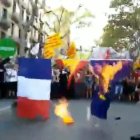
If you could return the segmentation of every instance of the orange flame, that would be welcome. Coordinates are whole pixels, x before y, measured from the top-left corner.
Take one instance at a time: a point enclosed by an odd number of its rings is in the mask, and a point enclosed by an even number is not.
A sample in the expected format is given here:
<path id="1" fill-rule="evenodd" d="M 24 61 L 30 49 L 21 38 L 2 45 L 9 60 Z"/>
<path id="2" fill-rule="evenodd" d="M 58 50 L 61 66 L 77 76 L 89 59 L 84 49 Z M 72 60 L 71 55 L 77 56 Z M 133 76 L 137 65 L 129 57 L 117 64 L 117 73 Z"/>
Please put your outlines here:
<path id="1" fill-rule="evenodd" d="M 71 115 L 69 111 L 68 110 L 68 105 L 69 105 L 67 100 L 65 99 L 60 99 L 57 105 L 55 105 L 55 109 L 54 112 L 56 116 L 60 117 L 65 124 L 73 124 L 74 122 L 74 120 Z"/>
<path id="2" fill-rule="evenodd" d="M 103 66 L 102 70 L 101 75 L 103 79 L 102 80 L 102 85 L 105 93 L 109 92 L 108 91 L 110 81 L 113 80 L 114 77 L 118 71 L 122 69 L 122 62 L 120 61 L 118 62 L 112 66 L 112 65 L 105 64 L 107 65 Z"/>

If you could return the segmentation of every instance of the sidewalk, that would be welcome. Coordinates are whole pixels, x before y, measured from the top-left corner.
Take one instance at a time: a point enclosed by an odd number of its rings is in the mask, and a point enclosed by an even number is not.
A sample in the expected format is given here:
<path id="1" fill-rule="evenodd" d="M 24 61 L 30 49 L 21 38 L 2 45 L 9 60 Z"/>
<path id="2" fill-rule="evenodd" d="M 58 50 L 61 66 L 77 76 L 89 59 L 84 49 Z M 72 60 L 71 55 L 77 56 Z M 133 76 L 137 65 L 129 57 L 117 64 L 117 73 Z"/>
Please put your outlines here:
<path id="1" fill-rule="evenodd" d="M 11 106 L 15 100 L 13 99 L 0 99 L 0 112 L 8 109 L 12 107 Z"/>

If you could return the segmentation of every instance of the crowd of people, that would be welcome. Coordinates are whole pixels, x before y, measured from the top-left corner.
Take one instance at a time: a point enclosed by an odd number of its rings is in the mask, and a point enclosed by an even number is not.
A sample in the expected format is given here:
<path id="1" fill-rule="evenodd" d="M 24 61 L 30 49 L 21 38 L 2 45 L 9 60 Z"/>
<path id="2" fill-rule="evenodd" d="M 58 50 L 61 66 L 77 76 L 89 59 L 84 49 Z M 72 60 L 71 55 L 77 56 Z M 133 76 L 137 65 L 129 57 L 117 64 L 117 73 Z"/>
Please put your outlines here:
<path id="1" fill-rule="evenodd" d="M 53 71 L 52 88 L 52 94 L 51 92 L 52 98 L 63 97 L 75 97 L 73 98 L 81 97 L 89 99 L 90 98 L 91 99 L 94 93 L 98 81 L 96 75 L 93 71 L 90 70 L 89 65 L 81 69 L 76 73 L 71 78 L 70 77 L 71 73 L 70 72 L 67 68 L 60 70 L 57 66 L 53 67 Z M 110 90 L 112 87 L 113 94 L 112 92 L 114 99 L 115 99 L 123 101 L 139 101 L 140 99 L 140 69 L 137 69 L 130 74 L 130 75 L 119 81 L 115 81 L 112 85 L 109 85 Z M 69 78 L 71 79 L 71 81 L 69 81 Z M 69 82 L 72 84 L 69 85 Z"/>
<path id="2" fill-rule="evenodd" d="M 81 97 L 88 98 L 92 98 L 92 92 L 95 85 L 95 80 L 96 80 L 95 76 L 91 70 L 89 69 L 89 65 L 87 65 L 83 68 L 82 68 L 76 73 L 70 73 L 70 72 L 69 68 L 59 69 L 56 65 L 53 67 L 52 74 L 52 85 L 51 92 L 52 98 L 58 98 L 62 97 L 71 98 L 78 98 L 78 96 Z M 77 93 L 75 92 L 79 92 L 80 94 Z M 77 88 L 78 86 L 78 90 L 76 90 Z"/>
<path id="3" fill-rule="evenodd" d="M 60 68 L 56 65 L 55 64 L 52 68 L 52 76 L 51 93 L 51 97 L 52 99 L 56 98 L 60 98 L 63 97 L 76 99 L 77 98 L 88 98 L 86 99 L 92 98 L 95 89 L 98 81 L 96 75 L 91 69 L 92 69 L 90 65 L 88 64 L 82 68 L 77 71 L 77 72 L 72 74 L 70 71 L 70 68 L 66 67 L 67 68 Z M 11 62 L 9 58 L 2 60 L 1 58 L 0 61 L 0 98 L 16 98 L 17 96 L 17 92 L 18 68 L 16 64 Z M 134 70 L 128 77 L 126 77 L 118 81 L 113 85 L 114 89 L 113 93 L 117 100 L 121 100 L 136 101 L 140 101 L 140 68 Z"/>
<path id="4" fill-rule="evenodd" d="M 128 77 L 126 77 L 122 80 L 117 82 L 115 88 L 115 95 L 117 96 L 118 100 L 122 100 L 135 101 L 140 101 L 140 68 L 137 69 L 131 73 Z"/>
<path id="5" fill-rule="evenodd" d="M 69 70 L 65 68 L 66 69 L 60 69 L 56 66 L 58 65 L 54 65 L 52 71 L 52 77 L 51 92 L 51 97 L 54 98 L 59 98 L 67 96 L 68 98 L 67 94 L 68 96 L 68 81 L 70 73 L 70 72 Z"/>

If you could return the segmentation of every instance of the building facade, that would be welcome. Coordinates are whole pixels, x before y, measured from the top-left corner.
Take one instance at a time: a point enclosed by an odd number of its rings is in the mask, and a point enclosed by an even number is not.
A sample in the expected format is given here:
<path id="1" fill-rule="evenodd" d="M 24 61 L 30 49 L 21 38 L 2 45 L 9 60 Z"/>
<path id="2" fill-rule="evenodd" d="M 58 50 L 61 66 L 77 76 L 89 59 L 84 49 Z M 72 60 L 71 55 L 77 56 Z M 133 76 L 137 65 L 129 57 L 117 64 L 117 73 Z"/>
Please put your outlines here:
<path id="1" fill-rule="evenodd" d="M 21 56 L 25 56 L 25 54 L 26 50 L 32 47 L 35 43 L 40 42 L 44 42 L 46 35 L 47 34 L 45 30 L 46 28 L 45 29 L 46 26 L 43 18 L 47 9 L 46 3 L 45 0 L 0 0 L 0 38 L 8 37 L 12 37 L 17 43 L 19 47 L 19 55 Z"/>

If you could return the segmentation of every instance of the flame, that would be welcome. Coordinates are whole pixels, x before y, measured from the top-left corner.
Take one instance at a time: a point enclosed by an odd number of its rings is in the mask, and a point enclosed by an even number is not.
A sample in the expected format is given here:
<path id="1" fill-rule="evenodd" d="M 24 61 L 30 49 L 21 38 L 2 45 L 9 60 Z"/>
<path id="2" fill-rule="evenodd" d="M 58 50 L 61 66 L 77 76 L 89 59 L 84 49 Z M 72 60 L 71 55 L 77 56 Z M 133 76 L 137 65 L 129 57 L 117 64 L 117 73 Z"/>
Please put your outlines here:
<path id="1" fill-rule="evenodd" d="M 102 67 L 101 73 L 101 77 L 102 77 L 100 81 L 100 83 L 103 88 L 103 92 L 106 93 L 108 92 L 110 81 L 113 80 L 114 77 L 117 72 L 122 69 L 122 62 L 120 61 L 115 64 L 111 65 L 107 64 Z M 99 97 L 103 100 L 105 100 L 105 99 L 104 95 L 100 95 Z"/>
<path id="2" fill-rule="evenodd" d="M 67 100 L 65 99 L 60 99 L 57 105 L 55 105 L 55 109 L 54 112 L 56 116 L 60 117 L 65 124 L 73 124 L 74 122 L 74 120 L 71 115 L 69 111 L 68 110 L 68 105 L 69 105 Z"/>
<path id="3" fill-rule="evenodd" d="M 116 63 L 118 64 L 110 65 L 105 65 L 102 70 L 102 75 L 104 79 L 104 85 L 103 85 L 105 92 L 108 92 L 108 89 L 110 81 L 113 80 L 114 77 L 119 70 L 122 69 L 122 62 L 120 61 L 118 62 Z"/>

